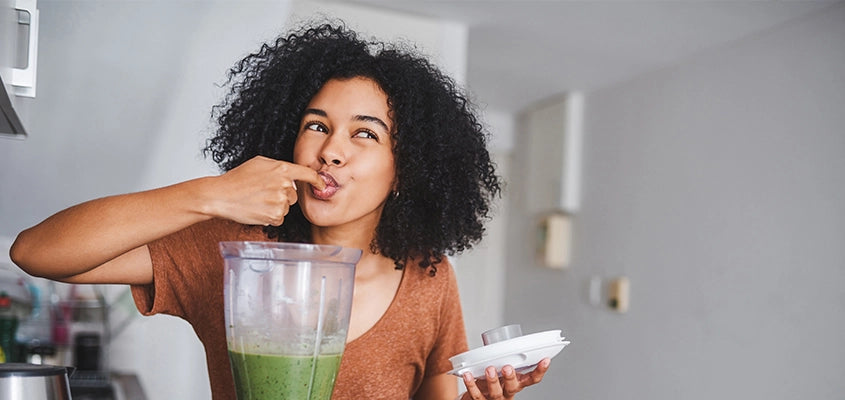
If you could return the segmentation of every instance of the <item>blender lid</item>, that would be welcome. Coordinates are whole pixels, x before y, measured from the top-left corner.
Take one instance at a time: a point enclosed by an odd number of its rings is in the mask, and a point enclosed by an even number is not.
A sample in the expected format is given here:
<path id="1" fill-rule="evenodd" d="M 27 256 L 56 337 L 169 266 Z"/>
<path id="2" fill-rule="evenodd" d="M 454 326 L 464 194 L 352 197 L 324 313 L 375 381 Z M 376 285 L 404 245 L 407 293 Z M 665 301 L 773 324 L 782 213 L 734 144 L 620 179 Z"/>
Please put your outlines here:
<path id="1" fill-rule="evenodd" d="M 449 359 L 454 369 L 448 372 L 454 375 L 461 376 L 468 371 L 475 377 L 483 376 L 485 369 L 489 366 L 493 366 L 499 371 L 506 365 L 511 365 L 517 372 L 524 372 L 534 368 L 543 358 L 556 356 L 570 342 L 560 335 L 561 330 L 552 330 L 517 337 L 489 344 L 454 356 Z"/>

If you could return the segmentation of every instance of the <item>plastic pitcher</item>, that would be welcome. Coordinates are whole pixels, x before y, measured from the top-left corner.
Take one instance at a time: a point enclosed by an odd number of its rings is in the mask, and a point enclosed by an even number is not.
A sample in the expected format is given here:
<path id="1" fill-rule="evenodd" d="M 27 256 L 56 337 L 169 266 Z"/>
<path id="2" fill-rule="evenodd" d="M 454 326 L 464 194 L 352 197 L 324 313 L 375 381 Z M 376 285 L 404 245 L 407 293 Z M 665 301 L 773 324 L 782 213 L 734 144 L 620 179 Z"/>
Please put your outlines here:
<path id="1" fill-rule="evenodd" d="M 275 399 L 318 400 L 330 400 L 346 340 L 352 301 L 355 266 L 363 251 L 336 246 L 271 242 L 220 242 L 225 267 L 224 290 L 224 309 L 229 356 L 239 400 Z"/>

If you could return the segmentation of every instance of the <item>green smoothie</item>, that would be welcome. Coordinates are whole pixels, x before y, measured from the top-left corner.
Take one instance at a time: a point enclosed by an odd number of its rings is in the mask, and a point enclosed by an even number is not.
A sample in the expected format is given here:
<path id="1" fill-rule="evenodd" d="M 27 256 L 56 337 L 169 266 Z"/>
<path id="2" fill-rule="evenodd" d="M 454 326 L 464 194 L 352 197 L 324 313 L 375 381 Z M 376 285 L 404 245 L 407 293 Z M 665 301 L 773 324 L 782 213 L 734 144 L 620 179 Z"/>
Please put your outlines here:
<path id="1" fill-rule="evenodd" d="M 278 400 L 282 399 L 299 400 L 330 400 L 341 359 L 341 354 L 318 355 L 314 366 L 315 358 L 311 356 L 290 356 L 254 354 L 235 352 L 230 350 L 229 355 L 234 377 L 236 391 L 238 400 Z M 311 378 L 313 373 L 313 383 Z"/>

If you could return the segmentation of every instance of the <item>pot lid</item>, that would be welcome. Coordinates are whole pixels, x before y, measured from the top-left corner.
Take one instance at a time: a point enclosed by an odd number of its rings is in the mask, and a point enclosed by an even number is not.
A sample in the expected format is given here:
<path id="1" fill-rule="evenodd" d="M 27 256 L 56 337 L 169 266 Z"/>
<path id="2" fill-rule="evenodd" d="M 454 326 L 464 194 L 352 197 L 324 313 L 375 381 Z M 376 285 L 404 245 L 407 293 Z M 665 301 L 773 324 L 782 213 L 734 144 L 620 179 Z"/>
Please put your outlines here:
<path id="1" fill-rule="evenodd" d="M 74 369 L 71 367 L 66 367 L 47 365 L 42 365 L 22 363 L 0 363 L 0 378 L 9 377 L 30 377 L 49 376 L 69 374 Z"/>

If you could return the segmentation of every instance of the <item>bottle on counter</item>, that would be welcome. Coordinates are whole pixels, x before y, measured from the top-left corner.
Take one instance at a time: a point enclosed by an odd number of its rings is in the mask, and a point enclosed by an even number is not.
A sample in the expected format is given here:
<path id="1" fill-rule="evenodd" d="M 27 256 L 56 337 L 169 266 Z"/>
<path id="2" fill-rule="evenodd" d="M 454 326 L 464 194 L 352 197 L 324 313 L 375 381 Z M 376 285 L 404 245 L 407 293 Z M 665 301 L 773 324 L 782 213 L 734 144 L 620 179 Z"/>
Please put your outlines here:
<path id="1" fill-rule="evenodd" d="M 16 340 L 16 335 L 19 323 L 19 319 L 12 307 L 12 300 L 6 292 L 0 292 L 0 362 L 18 362 L 18 348 Z"/>

